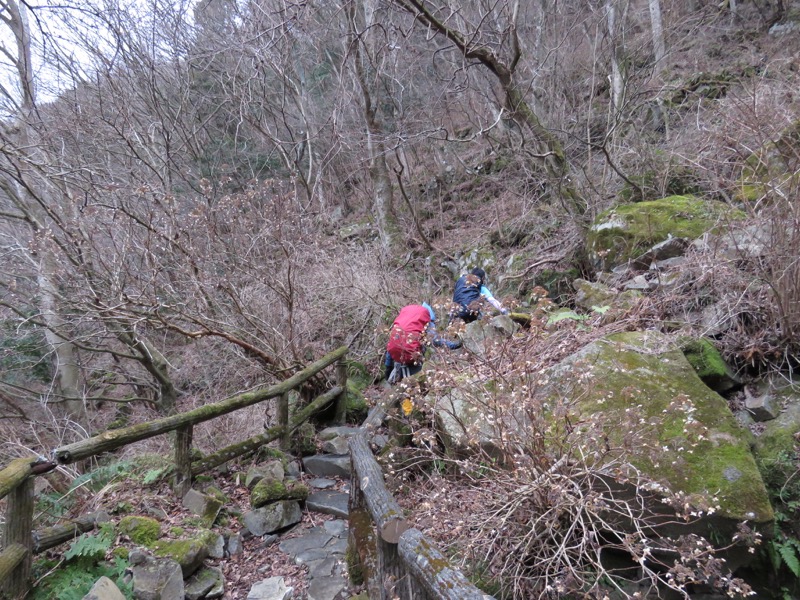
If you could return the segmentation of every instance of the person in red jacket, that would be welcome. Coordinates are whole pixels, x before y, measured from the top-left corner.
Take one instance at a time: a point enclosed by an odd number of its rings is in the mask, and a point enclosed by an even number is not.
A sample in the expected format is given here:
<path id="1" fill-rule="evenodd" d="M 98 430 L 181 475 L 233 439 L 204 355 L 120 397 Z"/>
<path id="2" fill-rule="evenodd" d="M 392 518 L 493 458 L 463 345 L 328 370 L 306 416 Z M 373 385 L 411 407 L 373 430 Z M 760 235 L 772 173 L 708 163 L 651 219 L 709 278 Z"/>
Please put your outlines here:
<path id="1" fill-rule="evenodd" d="M 394 321 L 389 335 L 384 362 L 386 379 L 393 384 L 398 382 L 403 378 L 417 373 L 422 369 L 426 344 L 429 340 L 434 346 L 456 349 L 462 345 L 460 341 L 449 341 L 438 336 L 435 325 L 436 316 L 431 306 L 426 303 L 414 304 L 403 307 Z"/>

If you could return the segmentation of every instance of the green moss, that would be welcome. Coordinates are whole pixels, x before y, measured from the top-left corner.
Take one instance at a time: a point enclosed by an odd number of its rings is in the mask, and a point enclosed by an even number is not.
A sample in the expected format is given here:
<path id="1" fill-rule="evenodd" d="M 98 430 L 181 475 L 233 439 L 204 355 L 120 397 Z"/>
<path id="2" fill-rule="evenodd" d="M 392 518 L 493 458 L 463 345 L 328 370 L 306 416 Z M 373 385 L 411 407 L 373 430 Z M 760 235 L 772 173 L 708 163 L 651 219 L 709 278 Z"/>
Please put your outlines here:
<path id="1" fill-rule="evenodd" d="M 171 540 L 160 540 L 151 547 L 155 556 L 163 558 L 172 558 L 182 566 L 193 560 L 196 555 L 208 546 L 203 540 L 195 538 Z"/>
<path id="2" fill-rule="evenodd" d="M 281 450 L 277 448 L 266 446 L 262 446 L 258 451 L 258 462 L 264 462 L 272 460 L 279 460 L 284 470 L 285 470 L 289 461 L 289 458 L 287 454 Z"/>
<path id="3" fill-rule="evenodd" d="M 679 349 L 665 336 L 656 332 L 626 332 L 609 336 L 588 346 L 573 359 L 572 369 L 587 369 L 593 373 L 568 393 L 579 398 L 579 410 L 584 417 L 598 413 L 605 421 L 605 431 L 614 447 L 625 447 L 627 437 L 634 435 L 639 450 L 632 455 L 632 462 L 649 477 L 664 484 L 673 491 L 683 491 L 690 496 L 719 498 L 722 516 L 759 522 L 771 521 L 773 514 L 765 489 L 748 444 L 747 437 L 737 423 L 723 398 L 708 388 L 697 376 Z M 621 422 L 632 427 L 620 427 Z"/>
<path id="4" fill-rule="evenodd" d="M 600 214 L 587 235 L 588 248 L 596 263 L 606 270 L 640 255 L 656 244 L 672 237 L 695 239 L 708 231 L 715 231 L 724 220 L 741 219 L 746 215 L 721 202 L 706 200 L 692 196 L 677 195 L 656 200 L 618 206 Z"/>
<path id="5" fill-rule="evenodd" d="M 119 532 L 129 537 L 134 543 L 146 546 L 152 546 L 161 535 L 161 527 L 159 522 L 155 519 L 143 516 L 131 515 L 123 517 L 119 522 L 118 527 Z"/>
<path id="6" fill-rule="evenodd" d="M 281 500 L 305 500 L 309 494 L 309 488 L 303 484 L 292 482 L 286 482 L 273 479 L 263 478 L 256 484 L 251 493 L 251 505 L 256 508 Z"/>
<path id="7" fill-rule="evenodd" d="M 291 444 L 292 452 L 301 456 L 308 456 L 316 453 L 317 450 L 315 438 L 316 432 L 314 425 L 312 423 L 306 422 L 296 429 L 291 439 Z"/>
<path id="8" fill-rule="evenodd" d="M 183 527 L 179 527 L 175 526 L 177 527 L 171 527 L 169 530 L 170 535 L 174 537 L 179 537 L 183 535 L 185 533 L 185 529 Z"/>
<path id="9" fill-rule="evenodd" d="M 681 345 L 684 355 L 699 377 L 708 385 L 714 389 L 720 389 L 717 384 L 732 376 L 729 367 L 711 341 L 706 338 L 686 339 Z"/>
<path id="10" fill-rule="evenodd" d="M 737 193 L 738 200 L 750 203 L 762 200 L 766 196 L 770 196 L 774 191 L 782 190 L 784 195 L 791 195 L 791 190 L 796 190 L 800 184 L 800 171 L 797 158 L 800 151 L 800 121 L 798 121 L 782 132 L 778 139 L 765 144 L 746 159 L 739 182 Z"/>
<path id="11" fill-rule="evenodd" d="M 349 579 L 352 584 L 356 586 L 361 586 L 364 582 L 364 576 L 358 556 L 357 552 L 355 552 L 349 545 L 345 553 L 345 557 Z"/>
<path id="12" fill-rule="evenodd" d="M 127 561 L 130 553 L 129 549 L 123 546 L 116 546 L 112 551 L 112 556 Z"/>
<path id="13" fill-rule="evenodd" d="M 346 419 L 348 423 L 359 424 L 363 422 L 368 413 L 369 407 L 363 394 L 358 390 L 357 385 L 348 379 L 347 385 L 346 404 Z"/>

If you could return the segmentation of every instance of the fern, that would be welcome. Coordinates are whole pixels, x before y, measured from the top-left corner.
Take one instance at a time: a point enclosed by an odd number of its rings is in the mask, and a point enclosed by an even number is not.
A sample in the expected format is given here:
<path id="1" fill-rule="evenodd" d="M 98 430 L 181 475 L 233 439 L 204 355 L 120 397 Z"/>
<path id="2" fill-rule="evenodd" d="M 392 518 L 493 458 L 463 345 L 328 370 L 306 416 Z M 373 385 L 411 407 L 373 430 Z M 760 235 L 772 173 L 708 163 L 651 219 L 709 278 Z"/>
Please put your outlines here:
<path id="1" fill-rule="evenodd" d="M 84 533 L 72 542 L 68 550 L 63 554 L 66 561 L 87 562 L 93 563 L 102 559 L 113 544 L 115 537 L 114 525 L 110 522 L 100 524 L 98 533 Z"/>
<path id="2" fill-rule="evenodd" d="M 777 544 L 777 549 L 783 562 L 789 569 L 793 573 L 795 577 L 800 578 L 800 560 L 798 557 L 798 544 L 796 540 L 791 539 Z"/>
<path id="3" fill-rule="evenodd" d="M 112 563 L 104 562 L 90 566 L 71 564 L 64 568 L 58 569 L 44 579 L 32 590 L 28 597 L 31 600 L 82 600 L 94 584 L 100 577 L 105 576 L 114 581 L 127 600 L 133 598 L 132 583 L 125 581 L 124 577 L 128 562 L 118 557 Z"/>
<path id="4" fill-rule="evenodd" d="M 157 481 L 163 476 L 170 471 L 170 466 L 164 466 L 164 467 L 153 469 L 148 470 L 144 475 L 142 479 L 142 485 L 148 485 Z"/>
<path id="5" fill-rule="evenodd" d="M 74 479 L 70 487 L 70 492 L 83 485 L 88 483 L 91 490 L 97 491 L 105 485 L 116 478 L 122 476 L 126 476 L 130 474 L 131 464 L 129 461 L 122 461 L 98 467 L 97 468 Z"/>

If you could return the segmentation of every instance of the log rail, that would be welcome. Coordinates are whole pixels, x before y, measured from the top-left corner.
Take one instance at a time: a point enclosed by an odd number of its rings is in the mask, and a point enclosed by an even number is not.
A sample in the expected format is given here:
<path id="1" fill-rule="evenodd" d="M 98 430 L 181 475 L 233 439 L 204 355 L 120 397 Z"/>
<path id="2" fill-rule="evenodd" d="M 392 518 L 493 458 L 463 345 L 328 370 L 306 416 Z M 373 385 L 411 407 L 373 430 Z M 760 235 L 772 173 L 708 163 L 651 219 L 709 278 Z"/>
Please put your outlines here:
<path id="1" fill-rule="evenodd" d="M 452 567 L 448 559 L 439 551 L 434 543 L 408 522 L 402 510 L 386 488 L 382 472 L 370 448 L 367 436 L 381 423 L 387 409 L 387 405 L 379 405 L 373 409 L 358 433 L 349 439 L 351 462 L 349 556 L 358 560 L 370 600 L 495 600 L 475 586 L 458 570 Z"/>
<path id="2" fill-rule="evenodd" d="M 276 440 L 286 449 L 291 433 L 318 411 L 333 403 L 336 419 L 344 420 L 346 409 L 347 371 L 345 359 L 349 348 L 341 346 L 279 384 L 239 395 L 185 412 L 120 429 L 111 430 L 53 451 L 54 462 L 35 456 L 14 459 L 0 473 L 0 499 L 6 498 L 5 523 L 2 534 L 2 551 L 0 555 L 0 597 L 21 598 L 27 593 L 30 583 L 32 556 L 74 538 L 80 533 L 90 530 L 109 517 L 103 513 L 85 515 L 69 523 L 37 531 L 33 531 L 34 497 L 34 477 L 57 468 L 58 464 L 68 464 L 121 448 L 134 442 L 174 431 L 175 493 L 181 497 L 189 490 L 194 476 Z M 192 463 L 191 445 L 194 425 L 264 401 L 277 398 L 279 403 L 285 403 L 289 393 L 334 363 L 336 386 L 290 417 L 289 410 L 279 410 L 279 423 L 263 434 L 229 446 Z"/>

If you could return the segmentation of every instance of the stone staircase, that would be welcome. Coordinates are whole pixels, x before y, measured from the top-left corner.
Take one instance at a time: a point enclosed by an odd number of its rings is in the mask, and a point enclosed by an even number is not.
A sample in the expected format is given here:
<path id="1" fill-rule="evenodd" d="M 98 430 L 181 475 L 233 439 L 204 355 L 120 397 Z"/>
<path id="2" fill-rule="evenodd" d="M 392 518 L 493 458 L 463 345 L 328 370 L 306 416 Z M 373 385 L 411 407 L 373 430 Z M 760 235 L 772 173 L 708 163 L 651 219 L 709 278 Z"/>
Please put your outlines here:
<path id="1" fill-rule="evenodd" d="M 322 453 L 285 464 L 280 458 L 269 459 L 252 466 L 243 477 L 250 494 L 251 508 L 238 518 L 243 528 L 216 533 L 213 524 L 226 502 L 211 490 L 197 486 L 182 499 L 184 508 L 206 522 L 208 528 L 201 544 L 187 544 L 197 549 L 191 556 L 180 555 L 164 556 L 156 550 L 138 549 L 130 554 L 130 575 L 136 600 L 304 600 L 348 600 L 367 596 L 356 596 L 349 582 L 345 556 L 347 548 L 350 463 L 347 441 L 359 428 L 355 427 L 332 427 L 320 432 L 316 438 Z M 245 596 L 239 581 L 238 591 L 232 592 L 224 574 L 226 561 L 248 561 L 247 553 L 274 553 L 276 548 L 305 571 L 303 590 L 297 590 L 286 584 L 284 575 L 264 566 L 263 579 L 253 578 L 245 583 L 248 590 Z M 124 600 L 124 596 L 111 581 L 103 577 L 83 600 Z M 308 514 L 321 516 L 318 524 L 308 527 Z"/>

